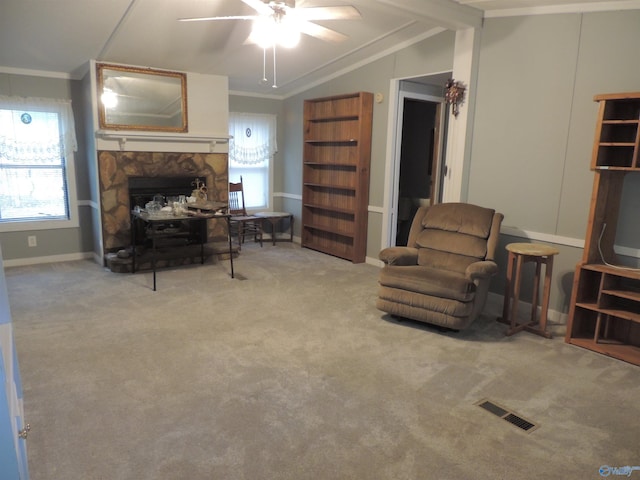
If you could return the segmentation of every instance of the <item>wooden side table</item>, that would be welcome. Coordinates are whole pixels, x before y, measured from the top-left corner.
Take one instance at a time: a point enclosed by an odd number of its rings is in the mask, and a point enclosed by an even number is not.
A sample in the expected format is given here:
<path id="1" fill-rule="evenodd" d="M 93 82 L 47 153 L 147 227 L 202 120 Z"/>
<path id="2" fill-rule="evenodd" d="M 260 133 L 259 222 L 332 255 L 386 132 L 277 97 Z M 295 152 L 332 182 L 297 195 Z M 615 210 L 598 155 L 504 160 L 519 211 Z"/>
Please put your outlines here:
<path id="1" fill-rule="evenodd" d="M 272 242 L 275 247 L 275 241 L 293 241 L 293 214 L 286 212 L 258 212 L 254 216 L 262 218 L 264 223 L 265 220 L 270 222 L 272 227 L 271 234 Z M 285 219 L 289 219 L 289 226 L 290 234 L 289 239 L 276 239 L 276 227 L 280 221 Z"/>
<path id="2" fill-rule="evenodd" d="M 551 334 L 546 331 L 547 318 L 552 274 L 553 256 L 559 253 L 558 249 L 546 245 L 530 243 L 513 243 L 506 246 L 508 253 L 508 262 L 503 311 L 503 316 L 497 320 L 510 326 L 506 333 L 509 336 L 524 330 L 551 339 Z M 528 262 L 535 262 L 536 266 L 535 270 L 531 316 L 528 322 L 520 323 L 516 322 L 522 275 L 522 265 Z M 540 319 L 536 319 L 538 305 L 541 268 L 545 264 L 545 272 Z"/>

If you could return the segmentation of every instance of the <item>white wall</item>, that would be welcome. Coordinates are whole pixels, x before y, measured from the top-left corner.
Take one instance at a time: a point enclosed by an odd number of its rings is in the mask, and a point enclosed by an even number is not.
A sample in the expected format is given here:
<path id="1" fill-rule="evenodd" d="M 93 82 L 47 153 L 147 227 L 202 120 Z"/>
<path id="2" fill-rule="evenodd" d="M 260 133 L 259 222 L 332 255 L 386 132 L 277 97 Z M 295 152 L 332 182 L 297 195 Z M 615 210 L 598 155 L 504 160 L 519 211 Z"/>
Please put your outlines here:
<path id="1" fill-rule="evenodd" d="M 223 153 L 228 153 L 228 144 L 225 140 L 228 135 L 228 114 L 229 108 L 228 77 L 218 75 L 208 75 L 186 72 L 187 80 L 187 99 L 188 133 L 142 132 L 134 132 L 123 130 L 109 132 L 109 136 L 97 135 L 96 150 L 117 150 L 170 152 Z M 93 118 L 94 125 L 98 125 L 97 81 L 96 76 L 95 61 L 92 61 L 90 70 L 92 90 Z M 121 148 L 122 137 L 126 140 Z M 118 138 L 111 137 L 116 134 Z"/>

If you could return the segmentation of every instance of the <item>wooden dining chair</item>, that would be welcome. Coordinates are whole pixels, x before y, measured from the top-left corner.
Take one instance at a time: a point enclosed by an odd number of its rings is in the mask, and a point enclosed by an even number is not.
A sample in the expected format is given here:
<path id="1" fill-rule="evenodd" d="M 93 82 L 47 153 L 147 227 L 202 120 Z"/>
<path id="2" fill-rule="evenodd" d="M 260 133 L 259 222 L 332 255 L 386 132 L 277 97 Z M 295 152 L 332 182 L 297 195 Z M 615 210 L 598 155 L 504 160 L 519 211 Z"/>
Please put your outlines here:
<path id="1" fill-rule="evenodd" d="M 253 236 L 255 241 L 259 241 L 261 248 L 263 245 L 263 237 L 262 218 L 256 216 L 248 215 L 245 207 L 244 192 L 242 175 L 238 183 L 229 182 L 229 202 L 230 226 L 231 230 L 230 232 L 231 238 L 236 237 L 238 241 L 238 249 L 240 250 L 246 236 Z"/>

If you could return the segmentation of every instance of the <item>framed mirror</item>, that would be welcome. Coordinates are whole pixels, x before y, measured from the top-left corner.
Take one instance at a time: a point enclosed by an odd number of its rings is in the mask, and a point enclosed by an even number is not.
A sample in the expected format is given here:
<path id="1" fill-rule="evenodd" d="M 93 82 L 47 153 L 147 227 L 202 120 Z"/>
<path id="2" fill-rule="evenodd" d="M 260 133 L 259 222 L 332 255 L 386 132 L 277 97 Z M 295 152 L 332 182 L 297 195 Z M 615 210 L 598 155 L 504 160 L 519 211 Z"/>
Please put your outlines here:
<path id="1" fill-rule="evenodd" d="M 188 132 L 186 73 L 104 64 L 97 64 L 97 78 L 99 121 L 101 129 L 176 132 Z"/>

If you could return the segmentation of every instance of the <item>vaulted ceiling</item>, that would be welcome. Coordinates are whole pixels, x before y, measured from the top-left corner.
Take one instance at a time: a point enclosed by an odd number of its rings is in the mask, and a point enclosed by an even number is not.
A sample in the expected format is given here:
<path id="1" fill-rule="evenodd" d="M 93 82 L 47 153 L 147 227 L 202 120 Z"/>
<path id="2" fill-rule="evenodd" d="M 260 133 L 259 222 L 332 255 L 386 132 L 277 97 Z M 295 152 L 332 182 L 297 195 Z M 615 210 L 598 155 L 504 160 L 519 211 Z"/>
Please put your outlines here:
<path id="1" fill-rule="evenodd" d="M 538 13 L 555 9 L 559 12 L 569 11 L 626 8 L 635 3 L 635 8 L 640 8 L 640 1 L 582 0 L 579 7 L 575 1 L 547 0 L 297 0 L 296 8 L 323 6 L 354 5 L 361 13 L 361 20 L 324 20 L 315 22 L 348 35 L 347 39 L 339 43 L 331 43 L 304 35 L 296 49 L 278 49 L 276 53 L 277 89 L 273 88 L 273 58 L 270 50 L 266 59 L 268 82 L 263 84 L 263 50 L 254 44 L 245 43 L 251 28 L 251 22 L 240 20 L 186 23 L 176 20 L 183 17 L 252 15 L 257 12 L 239 0 L 0 0 L 0 72 L 83 78 L 90 60 L 228 76 L 230 91 L 285 96 L 367 60 L 401 47 L 440 30 L 480 26 L 484 16 Z"/>

